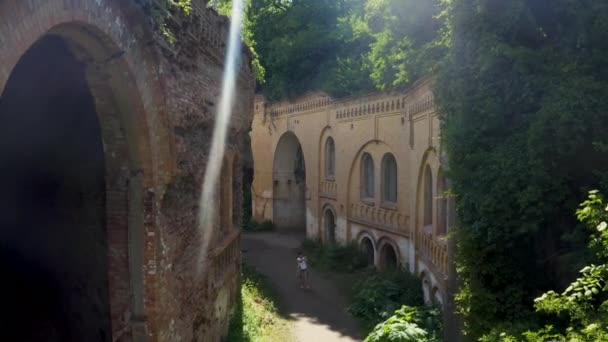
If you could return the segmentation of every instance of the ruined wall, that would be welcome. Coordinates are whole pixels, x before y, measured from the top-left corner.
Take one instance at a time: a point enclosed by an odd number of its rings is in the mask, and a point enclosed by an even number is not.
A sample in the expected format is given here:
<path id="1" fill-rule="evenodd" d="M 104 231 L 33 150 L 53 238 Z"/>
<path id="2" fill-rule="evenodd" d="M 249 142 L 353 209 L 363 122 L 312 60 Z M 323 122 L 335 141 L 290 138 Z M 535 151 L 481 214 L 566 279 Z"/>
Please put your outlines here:
<path id="1" fill-rule="evenodd" d="M 175 13 L 167 23 L 177 40 L 171 45 L 160 31 L 154 14 L 159 2 L 154 0 L 0 0 L 0 92 L 4 89 L 22 55 L 39 39 L 51 35 L 64 40 L 87 70 L 88 86 L 94 98 L 103 136 L 106 168 L 105 218 L 108 247 L 108 269 L 96 271 L 108 273 L 111 334 L 102 340 L 123 341 L 216 341 L 226 332 L 228 317 L 238 294 L 240 259 L 239 234 L 241 211 L 241 155 L 250 125 L 253 102 L 254 80 L 249 66 L 250 56 L 244 52 L 239 75 L 237 97 L 228 140 L 230 166 L 237 170 L 227 182 L 234 191 L 231 200 L 221 204 L 220 212 L 231 206 L 232 223 L 214 236 L 215 241 L 201 273 L 199 259 L 200 235 L 197 229 L 198 196 L 203 179 L 221 83 L 228 20 L 207 9 L 205 1 L 193 0 L 194 7 L 191 16 Z"/>

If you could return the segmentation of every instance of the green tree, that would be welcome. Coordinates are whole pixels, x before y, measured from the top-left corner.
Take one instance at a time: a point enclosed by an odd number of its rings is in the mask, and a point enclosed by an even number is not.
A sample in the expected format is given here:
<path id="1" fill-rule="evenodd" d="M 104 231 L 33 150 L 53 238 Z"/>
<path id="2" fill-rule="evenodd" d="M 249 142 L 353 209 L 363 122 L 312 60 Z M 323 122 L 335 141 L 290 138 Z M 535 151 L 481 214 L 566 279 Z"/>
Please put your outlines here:
<path id="1" fill-rule="evenodd" d="M 575 239 L 577 223 L 569 214 L 576 208 L 575 199 L 594 184 L 604 184 L 608 170 L 607 137 L 604 130 L 608 122 L 608 2 L 592 0 L 557 0 L 550 3 L 540 0 L 452 0 L 448 15 L 451 41 L 447 58 L 442 63 L 436 82 L 436 95 L 443 117 L 442 139 L 450 161 L 450 176 L 456 196 L 461 227 L 456 237 L 459 244 L 458 269 L 462 286 L 457 298 L 460 311 L 464 318 L 466 333 L 476 339 L 501 322 L 524 323 L 538 321 L 530 302 L 538 294 L 564 282 L 584 260 L 578 253 L 585 239 Z"/>
<path id="2" fill-rule="evenodd" d="M 264 83 L 260 88 L 270 100 L 299 95 L 307 90 L 323 90 L 337 97 L 366 93 L 374 89 L 392 89 L 407 86 L 423 75 L 433 70 L 446 51 L 444 3 L 440 0 L 421 1 L 417 0 L 251 0 L 248 7 L 245 40 L 259 56 L 259 69 L 264 71 Z M 215 0 L 210 4 L 222 12 L 229 8 L 230 0 Z"/>
<path id="3" fill-rule="evenodd" d="M 577 218 L 590 229 L 592 237 L 589 248 L 595 252 L 594 263 L 583 268 L 580 272 L 580 276 L 561 293 L 550 291 L 535 300 L 534 306 L 537 312 L 547 315 L 545 328 L 535 331 L 527 331 L 521 334 L 512 334 L 496 329 L 489 335 L 481 339 L 485 342 L 507 342 L 526 341 L 531 342 L 558 341 L 563 342 L 570 341 L 591 342 L 608 341 L 608 207 L 602 195 L 595 191 L 591 191 L 588 198 L 577 211 Z"/>
<path id="4" fill-rule="evenodd" d="M 439 0 L 366 0 L 364 17 L 370 32 L 374 39 L 370 47 L 368 58 L 373 67 L 371 76 L 377 89 L 383 89 L 407 86 L 412 82 L 432 71 L 445 53 L 446 49 L 444 13 L 444 4 Z"/>

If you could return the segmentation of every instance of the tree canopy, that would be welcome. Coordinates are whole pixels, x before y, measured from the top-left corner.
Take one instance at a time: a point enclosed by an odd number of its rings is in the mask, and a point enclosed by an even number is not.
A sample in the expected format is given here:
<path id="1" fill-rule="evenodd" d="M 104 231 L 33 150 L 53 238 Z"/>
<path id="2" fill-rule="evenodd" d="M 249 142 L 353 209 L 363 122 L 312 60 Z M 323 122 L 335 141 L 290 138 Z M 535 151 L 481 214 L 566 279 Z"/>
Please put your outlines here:
<path id="1" fill-rule="evenodd" d="M 478 337 L 503 322 L 530 324 L 537 321 L 539 315 L 534 315 L 531 300 L 542 291 L 567 285 L 566 281 L 585 260 L 580 254 L 586 238 L 572 215 L 583 193 L 599 185 L 605 190 L 608 168 L 608 136 L 605 132 L 608 118 L 608 2 L 592 0 L 557 0 L 550 3 L 540 0 L 453 0 L 449 12 L 451 39 L 448 55 L 441 64 L 436 82 L 436 96 L 444 120 L 442 134 L 450 165 L 449 175 L 456 195 L 461 228 L 455 237 L 459 245 L 458 268 L 462 283 L 458 299 L 469 336 Z"/>
<path id="2" fill-rule="evenodd" d="M 245 40 L 259 57 L 258 72 L 260 88 L 270 100 L 298 95 L 309 90 L 321 89 L 337 97 L 364 93 L 374 89 L 384 89 L 404 87 L 433 69 L 445 49 L 442 37 L 443 20 L 441 0 L 421 1 L 415 0 L 251 0 L 248 4 Z M 215 0 L 209 4 L 225 14 L 229 14 L 231 0 Z"/>

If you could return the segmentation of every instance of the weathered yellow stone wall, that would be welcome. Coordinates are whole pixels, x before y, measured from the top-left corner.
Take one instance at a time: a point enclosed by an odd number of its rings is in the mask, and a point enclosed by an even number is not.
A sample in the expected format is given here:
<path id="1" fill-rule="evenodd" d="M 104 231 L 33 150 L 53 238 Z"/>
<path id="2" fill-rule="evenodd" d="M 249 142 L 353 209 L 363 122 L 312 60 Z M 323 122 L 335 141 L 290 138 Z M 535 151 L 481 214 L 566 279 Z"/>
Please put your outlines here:
<path id="1" fill-rule="evenodd" d="M 276 185 L 277 175 L 273 176 L 273 166 L 278 158 L 285 158 L 275 152 L 283 134 L 294 134 L 301 144 L 306 166 L 306 227 L 301 227 L 308 237 L 328 241 L 329 236 L 326 225 L 325 213 L 328 209 L 335 217 L 335 239 L 337 243 L 360 242 L 368 238 L 374 247 L 376 266 L 383 267 L 385 248 L 392 248 L 397 256 L 401 265 L 424 277 L 427 299 L 443 302 L 447 272 L 447 251 L 444 235 L 437 231 L 440 220 L 445 221 L 446 213 L 437 211 L 437 203 L 442 200 L 436 184 L 441 168 L 439 137 L 440 121 L 434 106 L 430 79 L 422 79 L 407 91 L 371 94 L 367 96 L 335 100 L 322 93 L 311 93 L 296 99 L 267 104 L 262 97 L 257 97 L 251 135 L 254 164 L 253 201 L 253 215 L 256 220 L 273 220 L 273 189 Z M 396 204 L 384 203 L 382 199 L 382 160 L 387 153 L 391 153 L 397 161 L 398 189 L 398 200 Z M 374 179 L 375 197 L 370 201 L 361 199 L 361 156 L 368 152 L 374 160 Z M 423 189 L 424 171 L 427 165 L 431 168 L 433 191 L 432 197 L 433 224 L 425 228 L 423 224 L 424 193 Z M 335 177 L 327 178 L 325 172 L 325 143 L 330 136 L 335 141 Z"/>

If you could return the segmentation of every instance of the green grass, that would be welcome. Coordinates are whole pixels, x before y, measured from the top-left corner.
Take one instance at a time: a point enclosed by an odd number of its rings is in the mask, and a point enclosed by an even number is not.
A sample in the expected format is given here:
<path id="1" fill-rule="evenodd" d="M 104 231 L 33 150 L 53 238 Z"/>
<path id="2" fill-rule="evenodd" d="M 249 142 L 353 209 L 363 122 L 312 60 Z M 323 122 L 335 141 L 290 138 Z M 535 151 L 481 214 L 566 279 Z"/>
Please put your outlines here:
<path id="1" fill-rule="evenodd" d="M 276 301 L 276 296 L 267 279 L 252 267 L 244 264 L 242 274 L 242 286 L 237 308 L 233 317 L 230 323 L 229 333 L 226 339 L 227 342 L 263 342 L 282 341 L 289 342 L 294 341 L 290 328 L 289 322 L 280 315 Z"/>

